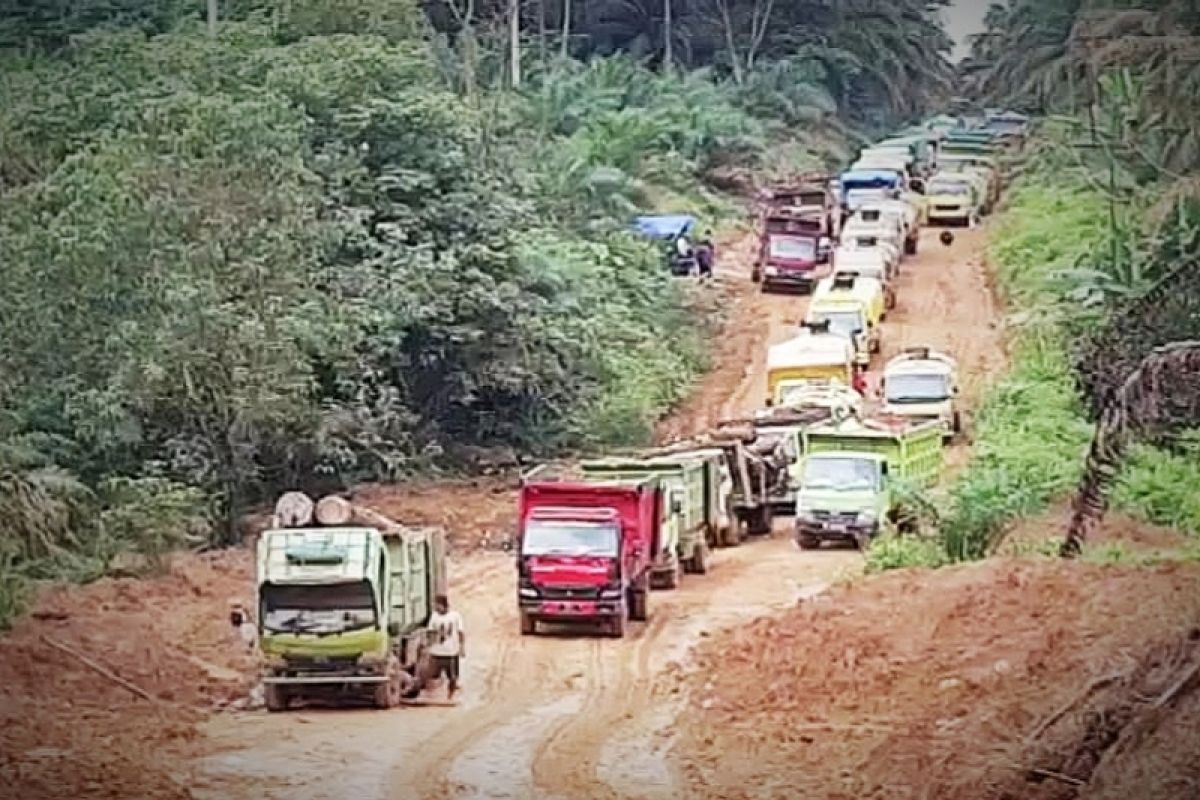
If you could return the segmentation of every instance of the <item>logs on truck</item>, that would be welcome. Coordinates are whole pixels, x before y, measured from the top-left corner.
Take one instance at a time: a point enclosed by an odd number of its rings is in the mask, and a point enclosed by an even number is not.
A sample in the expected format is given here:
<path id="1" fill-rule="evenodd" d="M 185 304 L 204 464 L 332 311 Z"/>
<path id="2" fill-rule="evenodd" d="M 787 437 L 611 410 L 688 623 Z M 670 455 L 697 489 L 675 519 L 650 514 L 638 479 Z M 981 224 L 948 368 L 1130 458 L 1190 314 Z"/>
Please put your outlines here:
<path id="1" fill-rule="evenodd" d="M 440 529 L 410 528 L 334 495 L 315 502 L 300 492 L 290 492 L 279 498 L 271 526 L 258 537 L 256 559 L 257 620 L 266 706 L 271 712 L 285 711 L 295 700 L 365 698 L 381 708 L 391 708 L 422 691 L 429 673 L 425 631 L 436 595 L 446 592 L 445 545 Z"/>

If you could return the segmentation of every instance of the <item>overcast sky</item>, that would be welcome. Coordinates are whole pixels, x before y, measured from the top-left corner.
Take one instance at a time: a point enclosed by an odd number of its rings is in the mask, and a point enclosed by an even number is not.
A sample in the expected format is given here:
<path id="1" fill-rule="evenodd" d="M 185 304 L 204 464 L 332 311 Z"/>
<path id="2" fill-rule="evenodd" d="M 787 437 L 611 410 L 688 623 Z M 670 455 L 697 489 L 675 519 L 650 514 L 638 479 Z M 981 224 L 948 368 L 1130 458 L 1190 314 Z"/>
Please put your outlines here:
<path id="1" fill-rule="evenodd" d="M 948 30 L 959 46 L 955 49 L 955 59 L 960 58 L 966 54 L 967 50 L 966 37 L 981 31 L 983 18 L 989 5 L 989 0 L 954 0 L 952 7 L 944 11 Z"/>

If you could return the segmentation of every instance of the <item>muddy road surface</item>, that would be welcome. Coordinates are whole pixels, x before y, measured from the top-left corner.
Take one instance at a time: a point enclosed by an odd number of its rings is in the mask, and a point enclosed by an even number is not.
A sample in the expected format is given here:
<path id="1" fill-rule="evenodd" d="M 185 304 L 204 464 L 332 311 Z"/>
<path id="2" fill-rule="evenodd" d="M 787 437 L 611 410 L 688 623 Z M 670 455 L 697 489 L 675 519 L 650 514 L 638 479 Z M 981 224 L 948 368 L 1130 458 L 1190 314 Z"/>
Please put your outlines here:
<path id="1" fill-rule="evenodd" d="M 719 630 L 743 625 L 861 571 L 862 557 L 854 551 L 801 552 L 791 543 L 785 518 L 772 536 L 715 552 L 707 576 L 687 576 L 678 590 L 652 592 L 649 622 L 633 625 L 624 640 L 603 639 L 565 629 L 533 637 L 519 635 L 515 604 L 515 570 L 510 556 L 482 552 L 451 565 L 452 602 L 465 616 L 467 635 L 463 690 L 455 705 L 445 704 L 437 687 L 421 704 L 386 713 L 366 709 L 298 710 L 283 714 L 251 713 L 219 716 L 205 727 L 214 753 L 196 766 L 194 793 L 201 798 L 251 797 L 297 800 L 447 798 L 671 798 L 686 790 L 671 754 L 674 716 L 682 706 L 681 682 L 672 678 L 687 667 L 690 649 Z M 884 356 L 904 347 L 928 343 L 958 356 L 968 404 L 1004 361 L 1001 331 L 982 262 L 984 232 L 962 231 L 949 249 L 937 241 L 936 231 L 926 231 L 919 254 L 904 263 L 898 305 L 884 325 Z M 747 279 L 750 244 L 746 241 L 729 252 L 741 276 L 721 275 L 722 280 L 737 282 L 733 320 L 714 348 L 714 367 L 689 402 L 659 428 L 666 439 L 702 430 L 721 418 L 755 411 L 764 399 L 766 347 L 793 336 L 807 306 L 807 298 L 761 294 Z"/>

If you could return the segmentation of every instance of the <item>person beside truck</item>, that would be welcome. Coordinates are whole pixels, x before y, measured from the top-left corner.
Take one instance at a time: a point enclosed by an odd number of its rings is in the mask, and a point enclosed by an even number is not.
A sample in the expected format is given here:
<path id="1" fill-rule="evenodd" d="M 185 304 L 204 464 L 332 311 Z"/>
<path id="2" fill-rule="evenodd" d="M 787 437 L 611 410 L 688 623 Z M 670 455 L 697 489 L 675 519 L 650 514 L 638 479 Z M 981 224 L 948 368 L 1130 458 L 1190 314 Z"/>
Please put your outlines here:
<path id="1" fill-rule="evenodd" d="M 430 617 L 427 627 L 430 638 L 429 651 L 432 662 L 431 679 L 445 678 L 447 682 L 447 698 L 452 701 L 459 687 L 460 659 L 465 658 L 465 645 L 466 641 L 463 620 L 459 612 L 450 609 L 448 597 L 440 593 L 435 599 L 435 611 Z"/>

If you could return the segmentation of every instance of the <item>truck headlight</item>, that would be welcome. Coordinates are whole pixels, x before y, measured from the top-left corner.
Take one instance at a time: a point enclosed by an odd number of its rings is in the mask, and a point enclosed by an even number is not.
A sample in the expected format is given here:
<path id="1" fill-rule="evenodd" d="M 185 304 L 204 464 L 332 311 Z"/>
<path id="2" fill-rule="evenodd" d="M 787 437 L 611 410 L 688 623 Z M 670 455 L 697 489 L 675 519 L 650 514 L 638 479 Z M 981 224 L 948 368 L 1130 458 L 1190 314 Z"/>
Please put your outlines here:
<path id="1" fill-rule="evenodd" d="M 764 269 L 764 274 L 768 276 L 776 276 L 780 273 L 777 267 L 769 266 Z"/>
<path id="2" fill-rule="evenodd" d="M 803 509 L 801 510 L 797 510 L 795 517 L 798 522 L 812 523 L 816 522 L 816 516 L 813 510 L 809 509 Z"/>
<path id="3" fill-rule="evenodd" d="M 623 592 L 619 589 L 606 589 L 600 592 L 600 597 L 603 599 L 619 599 Z"/>
<path id="4" fill-rule="evenodd" d="M 530 588 L 519 588 L 519 596 L 527 598 L 534 598 L 538 597 L 538 593 L 536 589 Z"/>
<path id="5" fill-rule="evenodd" d="M 878 520 L 878 516 L 873 512 L 859 512 L 856 519 L 857 524 L 864 526 L 872 526 L 876 524 Z"/>

